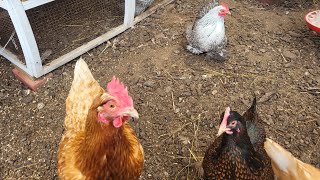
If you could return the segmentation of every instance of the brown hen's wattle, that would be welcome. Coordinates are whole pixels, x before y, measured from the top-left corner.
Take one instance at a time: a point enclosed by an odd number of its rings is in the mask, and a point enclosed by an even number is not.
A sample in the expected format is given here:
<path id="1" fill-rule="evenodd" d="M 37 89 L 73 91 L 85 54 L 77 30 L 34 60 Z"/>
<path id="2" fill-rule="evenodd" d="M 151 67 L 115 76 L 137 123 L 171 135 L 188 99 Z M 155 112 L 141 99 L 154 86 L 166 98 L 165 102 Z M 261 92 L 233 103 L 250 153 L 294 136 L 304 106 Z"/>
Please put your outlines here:
<path id="1" fill-rule="evenodd" d="M 206 152 L 203 160 L 204 180 L 215 179 L 221 179 L 225 180 L 230 179 L 246 180 L 251 179 L 261 179 L 270 180 L 275 178 L 272 170 L 270 158 L 267 155 L 263 146 L 265 139 L 265 133 L 263 125 L 256 112 L 256 99 L 254 99 L 252 105 L 242 116 L 235 111 L 230 111 L 230 114 L 227 118 L 227 124 L 226 128 L 230 128 L 229 133 L 224 133 L 217 138 L 209 147 Z"/>

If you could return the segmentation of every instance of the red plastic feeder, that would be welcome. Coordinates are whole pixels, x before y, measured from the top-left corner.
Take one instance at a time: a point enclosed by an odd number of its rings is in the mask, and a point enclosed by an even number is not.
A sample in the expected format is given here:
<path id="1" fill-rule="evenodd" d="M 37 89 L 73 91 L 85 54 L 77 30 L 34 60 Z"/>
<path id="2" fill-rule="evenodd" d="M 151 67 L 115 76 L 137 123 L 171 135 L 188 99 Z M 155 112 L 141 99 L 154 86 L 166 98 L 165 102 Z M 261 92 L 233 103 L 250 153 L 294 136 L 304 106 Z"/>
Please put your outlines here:
<path id="1" fill-rule="evenodd" d="M 305 17 L 305 19 L 309 28 L 314 31 L 318 33 L 320 33 L 320 10 L 316 10 L 316 11 L 309 12 Z"/>

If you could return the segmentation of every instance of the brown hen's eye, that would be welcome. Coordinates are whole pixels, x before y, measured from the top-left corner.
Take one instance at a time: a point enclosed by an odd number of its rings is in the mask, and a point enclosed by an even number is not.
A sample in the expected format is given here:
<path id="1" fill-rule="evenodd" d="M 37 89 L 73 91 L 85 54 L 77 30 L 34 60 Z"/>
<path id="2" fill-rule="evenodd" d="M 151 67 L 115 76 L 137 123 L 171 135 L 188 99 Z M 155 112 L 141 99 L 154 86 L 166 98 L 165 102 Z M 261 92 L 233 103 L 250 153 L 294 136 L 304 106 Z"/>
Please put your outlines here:
<path id="1" fill-rule="evenodd" d="M 114 108 L 114 105 L 112 104 L 108 107 L 113 108 Z"/>

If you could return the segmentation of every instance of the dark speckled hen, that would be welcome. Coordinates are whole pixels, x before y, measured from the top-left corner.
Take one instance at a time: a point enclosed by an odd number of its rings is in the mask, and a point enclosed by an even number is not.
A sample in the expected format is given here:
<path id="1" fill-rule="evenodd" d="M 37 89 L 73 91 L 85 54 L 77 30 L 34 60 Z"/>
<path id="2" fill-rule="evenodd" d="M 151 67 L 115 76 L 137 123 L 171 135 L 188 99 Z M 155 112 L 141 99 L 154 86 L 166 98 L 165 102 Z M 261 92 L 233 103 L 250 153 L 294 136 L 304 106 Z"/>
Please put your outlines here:
<path id="1" fill-rule="evenodd" d="M 274 175 L 271 166 L 271 162 L 264 149 L 263 146 L 265 139 L 265 133 L 264 128 L 256 112 L 256 99 L 253 100 L 252 106 L 241 116 L 237 111 L 231 111 L 229 107 L 225 111 L 218 133 L 218 137 L 211 146 L 207 149 L 203 161 L 204 179 L 207 180 L 216 179 L 231 180 L 249 180 L 253 179 L 270 180 L 274 179 Z"/>

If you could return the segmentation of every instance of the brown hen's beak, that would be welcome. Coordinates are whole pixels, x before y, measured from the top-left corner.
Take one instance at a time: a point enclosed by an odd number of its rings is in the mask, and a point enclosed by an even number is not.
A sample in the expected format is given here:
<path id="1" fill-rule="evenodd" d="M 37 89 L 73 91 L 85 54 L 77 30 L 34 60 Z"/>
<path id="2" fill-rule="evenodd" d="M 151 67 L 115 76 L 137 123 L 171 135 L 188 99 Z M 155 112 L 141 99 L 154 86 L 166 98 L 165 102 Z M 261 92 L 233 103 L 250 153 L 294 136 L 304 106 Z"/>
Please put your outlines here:
<path id="1" fill-rule="evenodd" d="M 218 131 L 217 136 L 219 136 L 225 132 L 227 128 L 227 120 L 230 115 L 230 107 L 227 107 L 225 111 L 223 119 L 221 123 Z"/>
<path id="2" fill-rule="evenodd" d="M 127 116 L 131 117 L 135 119 L 138 119 L 139 117 L 139 115 L 136 109 L 132 108 L 127 108 L 120 114 L 123 116 Z"/>

